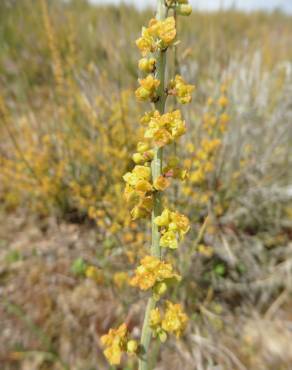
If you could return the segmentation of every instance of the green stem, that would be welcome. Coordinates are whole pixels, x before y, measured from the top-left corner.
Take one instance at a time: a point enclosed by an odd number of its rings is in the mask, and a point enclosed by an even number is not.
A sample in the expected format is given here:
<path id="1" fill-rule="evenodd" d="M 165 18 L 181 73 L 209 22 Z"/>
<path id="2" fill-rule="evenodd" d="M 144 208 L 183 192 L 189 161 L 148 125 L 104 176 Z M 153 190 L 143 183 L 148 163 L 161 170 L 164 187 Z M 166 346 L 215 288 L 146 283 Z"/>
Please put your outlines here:
<path id="1" fill-rule="evenodd" d="M 141 337 L 141 345 L 143 349 L 142 357 L 139 360 L 139 370 L 149 370 L 148 363 L 149 350 L 151 339 L 151 329 L 149 325 L 149 319 L 151 310 L 155 308 L 156 303 L 152 296 L 150 297 L 147 303 Z M 156 69 L 155 78 L 159 80 L 160 84 L 158 94 L 159 99 L 155 104 L 155 108 L 162 114 L 164 114 L 166 97 L 165 91 L 165 78 L 166 56 L 166 51 L 160 51 L 156 57 Z M 159 243 L 160 241 L 160 235 L 158 226 L 154 223 L 154 219 L 162 213 L 162 201 L 161 192 L 158 191 L 153 194 L 153 209 L 151 218 L 152 228 L 152 234 L 151 255 L 156 257 L 161 258 L 161 251 Z M 154 158 L 151 164 L 152 176 L 153 183 L 162 173 L 163 149 L 156 147 Z M 158 0 L 156 17 L 158 20 L 162 20 L 166 19 L 167 9 L 165 6 L 164 0 Z"/>
<path id="2" fill-rule="evenodd" d="M 155 303 L 156 303 L 152 296 L 148 300 L 147 306 L 145 312 L 144 320 L 143 325 L 141 337 L 141 344 L 143 348 L 143 353 L 142 353 L 140 358 L 139 359 L 139 370 L 148 370 L 148 361 L 149 349 L 151 338 L 151 330 L 149 326 L 149 324 L 150 314 L 151 310 L 155 308 Z"/>

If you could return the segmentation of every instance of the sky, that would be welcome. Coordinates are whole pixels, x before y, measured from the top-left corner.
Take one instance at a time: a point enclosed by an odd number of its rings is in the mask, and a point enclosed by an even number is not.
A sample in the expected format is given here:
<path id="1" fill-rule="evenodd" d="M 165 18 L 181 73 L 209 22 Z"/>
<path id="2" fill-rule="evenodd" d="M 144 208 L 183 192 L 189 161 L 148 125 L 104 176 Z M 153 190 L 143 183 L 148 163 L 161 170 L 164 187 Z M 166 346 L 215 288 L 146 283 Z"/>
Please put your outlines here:
<path id="1" fill-rule="evenodd" d="M 209 10 L 215 10 L 219 8 L 220 4 L 227 8 L 235 4 L 237 8 L 249 11 L 255 9 L 272 10 L 276 8 L 280 8 L 287 12 L 292 13 L 292 0 L 190 0 L 194 8 L 204 9 Z M 154 0 L 90 0 L 91 2 L 96 3 L 104 3 L 118 4 L 122 2 L 134 4 L 138 5 L 138 7 L 143 7 L 153 5 L 157 2 Z"/>

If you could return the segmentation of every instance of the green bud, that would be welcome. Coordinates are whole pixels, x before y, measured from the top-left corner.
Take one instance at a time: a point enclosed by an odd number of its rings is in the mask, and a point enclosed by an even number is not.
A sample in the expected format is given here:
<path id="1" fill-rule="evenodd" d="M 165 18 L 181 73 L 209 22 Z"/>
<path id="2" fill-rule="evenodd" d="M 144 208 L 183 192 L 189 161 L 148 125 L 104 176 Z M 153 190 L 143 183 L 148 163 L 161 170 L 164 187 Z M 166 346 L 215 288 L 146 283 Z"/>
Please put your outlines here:
<path id="1" fill-rule="evenodd" d="M 158 335 L 159 339 L 162 343 L 165 343 L 167 339 L 167 335 L 165 331 L 160 331 Z"/>
<path id="2" fill-rule="evenodd" d="M 136 353 L 138 348 L 138 346 L 137 341 L 133 340 L 129 340 L 131 341 L 128 341 L 127 346 L 127 352 L 130 354 Z"/>
<path id="3" fill-rule="evenodd" d="M 145 162 L 145 160 L 144 156 L 140 153 L 134 153 L 132 157 L 133 161 L 137 164 L 141 164 Z"/>
<path id="4" fill-rule="evenodd" d="M 176 7 L 177 14 L 184 16 L 189 16 L 192 12 L 192 6 L 188 4 L 181 4 Z"/>
<path id="5" fill-rule="evenodd" d="M 144 88 L 145 87 L 141 87 L 136 90 L 136 97 L 141 100 L 147 100 L 150 96 L 150 91 Z"/>
<path id="6" fill-rule="evenodd" d="M 137 150 L 139 153 L 143 153 L 149 149 L 149 147 L 148 143 L 144 142 L 138 142 L 137 146 Z"/>
<path id="7" fill-rule="evenodd" d="M 155 297 L 159 298 L 158 299 L 163 295 L 165 294 L 167 290 L 167 286 L 165 282 L 159 282 L 161 283 L 157 283 L 154 288 L 154 293 Z"/>

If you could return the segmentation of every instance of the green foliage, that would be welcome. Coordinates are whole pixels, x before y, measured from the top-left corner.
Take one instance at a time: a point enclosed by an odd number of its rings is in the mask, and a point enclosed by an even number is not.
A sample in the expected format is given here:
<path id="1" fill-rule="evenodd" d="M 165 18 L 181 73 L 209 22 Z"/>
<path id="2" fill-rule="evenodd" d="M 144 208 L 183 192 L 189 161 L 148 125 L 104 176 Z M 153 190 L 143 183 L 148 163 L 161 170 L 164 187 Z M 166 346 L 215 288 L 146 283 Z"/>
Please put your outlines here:
<path id="1" fill-rule="evenodd" d="M 77 276 L 84 276 L 86 271 L 87 265 L 85 261 L 81 258 L 78 258 L 74 260 L 71 266 L 71 272 Z"/>
<path id="2" fill-rule="evenodd" d="M 13 263 L 18 261 L 22 259 L 22 255 L 21 255 L 20 251 L 16 250 L 12 250 L 7 253 L 6 258 L 7 263 Z"/>

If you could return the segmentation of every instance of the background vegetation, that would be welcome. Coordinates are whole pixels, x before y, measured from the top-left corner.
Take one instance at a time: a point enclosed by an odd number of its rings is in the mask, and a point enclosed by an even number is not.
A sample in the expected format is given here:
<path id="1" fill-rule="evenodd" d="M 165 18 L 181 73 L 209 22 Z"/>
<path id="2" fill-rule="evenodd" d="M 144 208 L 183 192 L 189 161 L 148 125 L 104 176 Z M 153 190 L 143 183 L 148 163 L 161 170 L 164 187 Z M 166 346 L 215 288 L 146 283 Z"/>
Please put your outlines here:
<path id="1" fill-rule="evenodd" d="M 131 221 L 122 195 L 124 184 L 121 176 L 133 166 L 131 155 L 140 136 L 138 117 L 144 107 L 136 104 L 133 91 L 136 87 L 138 53 L 134 43 L 142 26 L 150 16 L 150 11 L 139 12 L 132 7 L 95 7 L 84 1 L 5 0 L 0 2 L 0 315 L 0 363 L 2 369 L 56 369 L 87 370 L 108 368 L 101 351 L 99 337 L 125 316 L 133 334 L 138 336 L 145 303 L 127 283 L 130 271 L 145 251 L 150 236 L 145 232 L 149 227 Z M 187 80 L 197 86 L 192 104 L 184 111 L 188 129 L 181 154 L 191 174 L 183 186 L 169 193 L 170 200 L 191 219 L 192 229 L 185 241 L 182 252 L 177 254 L 183 281 L 179 290 L 172 293 L 183 303 L 192 322 L 183 341 L 167 344 L 157 362 L 157 369 L 230 369 L 273 370 L 291 369 L 292 357 L 291 313 L 292 233 L 292 109 L 292 17 L 276 12 L 271 14 L 257 13 L 246 14 L 231 10 L 225 12 L 195 13 L 178 26 L 183 46 L 178 45 L 180 72 Z M 217 103 L 223 91 L 228 97 L 226 124 L 220 124 Z M 86 276 L 87 266 L 97 267 L 95 276 Z M 213 140 L 221 143 L 215 150 L 205 144 Z M 135 369 L 134 363 L 124 363 L 123 369 Z M 173 55 L 169 59 L 170 68 L 175 68 Z"/>

